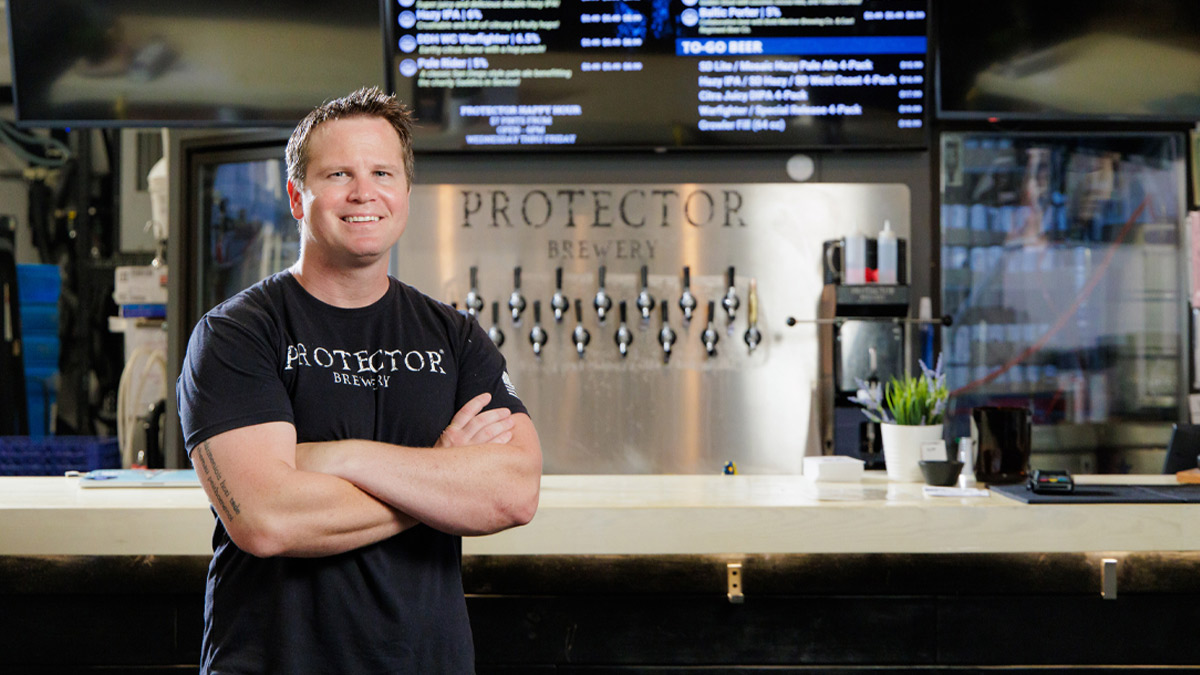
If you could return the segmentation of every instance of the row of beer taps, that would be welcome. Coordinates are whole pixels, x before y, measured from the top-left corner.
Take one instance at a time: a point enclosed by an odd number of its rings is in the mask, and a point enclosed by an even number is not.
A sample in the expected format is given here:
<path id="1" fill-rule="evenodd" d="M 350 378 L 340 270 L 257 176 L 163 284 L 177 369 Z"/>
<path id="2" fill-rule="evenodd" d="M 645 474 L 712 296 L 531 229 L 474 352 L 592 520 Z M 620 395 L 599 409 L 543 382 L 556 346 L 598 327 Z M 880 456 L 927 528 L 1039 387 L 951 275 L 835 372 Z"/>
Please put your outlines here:
<path id="1" fill-rule="evenodd" d="M 660 319 L 657 340 L 664 364 L 669 363 L 679 336 L 670 324 L 670 306 L 677 303 L 682 315 L 683 327 L 689 326 L 700 304 L 691 287 L 691 271 L 689 266 L 682 267 L 682 287 L 677 301 L 657 300 L 650 291 L 648 265 L 643 265 L 640 270 L 640 288 L 632 307 L 640 316 L 642 328 L 648 328 L 657 307 Z M 600 326 L 604 326 L 616 306 L 619 319 L 613 338 L 621 358 L 628 357 L 636 334 L 630 329 L 626 300 L 615 301 L 606 288 L 606 265 L 598 267 L 597 290 L 590 303 Z M 579 358 L 583 359 L 591 341 L 591 333 L 584 325 L 584 301 L 581 297 L 570 301 L 563 291 L 563 267 L 555 270 L 555 290 L 549 302 L 555 324 L 568 319 L 572 307 L 575 323 L 571 338 Z M 743 341 L 752 354 L 764 338 L 758 327 L 758 302 L 756 280 L 750 279 L 747 293 L 747 314 L 748 326 L 743 334 Z M 727 288 L 719 303 L 726 316 L 727 332 L 731 335 L 741 302 L 735 284 L 735 267 L 729 266 L 726 273 Z M 541 358 L 550 337 L 542 324 L 542 305 L 540 300 L 532 300 L 533 323 L 528 333 L 528 339 L 535 357 Z M 515 328 L 521 326 L 523 314 L 530 305 L 522 291 L 520 266 L 513 272 L 513 289 L 507 301 L 507 308 Z M 721 337 L 716 325 L 716 300 L 708 300 L 707 304 L 706 325 L 700 336 L 708 358 L 717 357 L 717 347 Z M 480 319 L 486 304 L 478 288 L 478 267 L 471 267 L 469 289 L 463 302 L 467 314 Z M 491 304 L 491 325 L 488 331 L 489 338 L 499 347 L 505 343 L 505 335 L 500 326 L 501 303 L 494 300 Z"/>

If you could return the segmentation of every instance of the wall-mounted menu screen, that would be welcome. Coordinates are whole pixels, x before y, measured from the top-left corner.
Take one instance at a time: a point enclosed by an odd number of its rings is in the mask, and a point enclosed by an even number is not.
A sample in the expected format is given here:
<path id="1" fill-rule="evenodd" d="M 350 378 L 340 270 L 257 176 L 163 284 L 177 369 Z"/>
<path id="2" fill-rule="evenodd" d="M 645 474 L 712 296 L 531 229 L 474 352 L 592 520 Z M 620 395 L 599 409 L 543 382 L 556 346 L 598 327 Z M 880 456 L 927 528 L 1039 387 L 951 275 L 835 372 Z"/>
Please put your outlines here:
<path id="1" fill-rule="evenodd" d="M 44 126 L 81 125 L 104 126 L 294 126 L 313 106 L 366 85 L 383 85 L 385 57 L 380 3 L 394 0 L 114 0 L 7 0 L 16 115 L 21 124 Z"/>
<path id="2" fill-rule="evenodd" d="M 937 46 L 938 116 L 945 118 L 970 118 L 1191 122 L 1200 119 L 1200 4 L 1194 0 L 1009 0 L 994 2 L 940 0 L 933 7 Z"/>
<path id="3" fill-rule="evenodd" d="M 749 148 L 922 147 L 927 145 L 927 0 L 629 0 L 625 2 L 576 0 L 387 0 L 392 89 L 415 108 L 418 119 L 417 150 L 446 151 L 684 148 Z"/>

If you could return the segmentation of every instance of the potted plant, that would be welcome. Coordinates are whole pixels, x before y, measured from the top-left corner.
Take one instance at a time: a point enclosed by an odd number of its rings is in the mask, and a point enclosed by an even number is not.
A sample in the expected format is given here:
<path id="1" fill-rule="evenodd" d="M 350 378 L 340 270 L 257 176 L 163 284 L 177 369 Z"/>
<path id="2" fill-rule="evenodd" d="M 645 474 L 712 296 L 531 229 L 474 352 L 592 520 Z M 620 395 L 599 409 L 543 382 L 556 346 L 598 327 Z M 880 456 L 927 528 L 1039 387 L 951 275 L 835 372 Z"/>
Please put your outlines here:
<path id="1" fill-rule="evenodd" d="M 921 447 L 924 442 L 942 440 L 944 415 L 949 395 L 945 382 L 942 359 L 940 354 L 935 369 L 930 370 L 923 361 L 918 361 L 921 371 L 919 376 L 906 375 L 892 378 L 885 384 L 857 381 L 859 388 L 857 395 L 849 400 L 861 405 L 867 418 L 880 424 L 885 464 L 889 478 L 898 481 L 919 481 L 923 479 L 919 464 Z"/>

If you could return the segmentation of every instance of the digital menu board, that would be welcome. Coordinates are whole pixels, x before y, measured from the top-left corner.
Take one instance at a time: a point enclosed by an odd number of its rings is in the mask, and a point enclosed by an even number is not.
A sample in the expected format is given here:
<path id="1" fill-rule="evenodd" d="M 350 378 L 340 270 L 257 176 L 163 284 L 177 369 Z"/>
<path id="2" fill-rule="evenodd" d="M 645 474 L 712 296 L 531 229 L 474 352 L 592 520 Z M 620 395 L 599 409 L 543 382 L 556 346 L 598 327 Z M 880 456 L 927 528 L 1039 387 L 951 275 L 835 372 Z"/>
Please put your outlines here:
<path id="1" fill-rule="evenodd" d="M 416 149 L 430 151 L 690 148 L 695 149 L 744 148 L 808 149 L 852 147 L 923 147 L 927 145 L 927 0 L 447 0 L 385 0 L 390 60 L 389 87 L 413 107 L 418 118 Z"/>

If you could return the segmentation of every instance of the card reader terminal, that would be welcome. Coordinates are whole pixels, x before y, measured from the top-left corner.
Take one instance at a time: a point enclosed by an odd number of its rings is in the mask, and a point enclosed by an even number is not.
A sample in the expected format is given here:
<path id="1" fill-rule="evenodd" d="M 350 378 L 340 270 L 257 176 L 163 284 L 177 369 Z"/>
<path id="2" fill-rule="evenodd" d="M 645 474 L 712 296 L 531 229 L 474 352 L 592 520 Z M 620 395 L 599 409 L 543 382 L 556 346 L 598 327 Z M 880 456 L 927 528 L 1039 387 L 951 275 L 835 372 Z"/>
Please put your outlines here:
<path id="1" fill-rule="evenodd" d="M 1028 480 L 1027 488 L 1038 494 L 1054 494 L 1071 493 L 1074 489 L 1074 482 L 1069 472 L 1064 470 L 1044 470 L 1036 469 Z"/>

